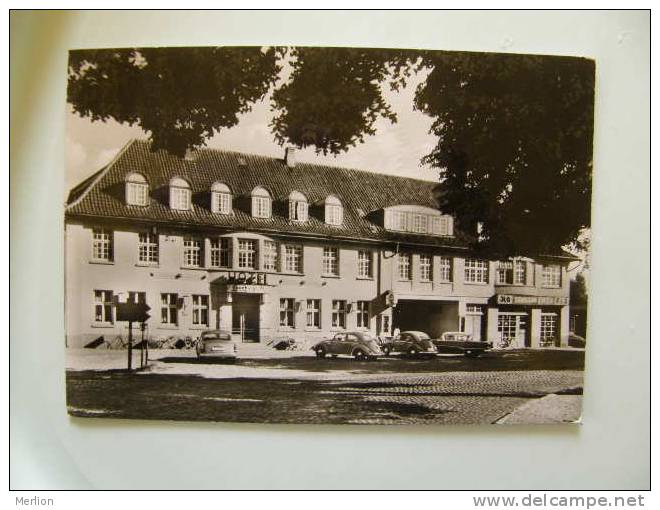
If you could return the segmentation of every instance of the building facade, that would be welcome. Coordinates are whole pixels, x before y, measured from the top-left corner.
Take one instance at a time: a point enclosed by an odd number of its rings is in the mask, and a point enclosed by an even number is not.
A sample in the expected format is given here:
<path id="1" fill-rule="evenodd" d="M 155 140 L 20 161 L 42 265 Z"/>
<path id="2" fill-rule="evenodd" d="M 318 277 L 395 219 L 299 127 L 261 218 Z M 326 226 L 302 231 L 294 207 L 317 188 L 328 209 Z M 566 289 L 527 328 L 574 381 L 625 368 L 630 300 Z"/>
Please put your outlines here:
<path id="1" fill-rule="evenodd" d="M 67 346 L 80 347 L 101 336 L 109 338 L 127 334 L 128 323 L 116 321 L 116 302 L 145 302 L 151 309 L 145 332 L 151 338 L 198 336 L 206 328 L 228 329 L 241 341 L 263 342 L 282 337 L 312 340 L 348 330 L 365 330 L 388 337 L 396 328 L 422 330 L 435 337 L 446 331 L 469 331 L 477 340 L 492 341 L 496 346 L 533 347 L 566 345 L 569 327 L 569 283 L 565 268 L 573 258 L 567 254 L 515 258 L 507 261 L 487 260 L 471 254 L 467 235 L 455 230 L 453 219 L 435 208 L 434 183 L 355 170 L 295 162 L 295 151 L 288 150 L 285 160 L 203 149 L 184 159 L 161 152 L 150 152 L 147 142 L 132 141 L 108 165 L 71 191 L 66 210 L 66 306 Z"/>

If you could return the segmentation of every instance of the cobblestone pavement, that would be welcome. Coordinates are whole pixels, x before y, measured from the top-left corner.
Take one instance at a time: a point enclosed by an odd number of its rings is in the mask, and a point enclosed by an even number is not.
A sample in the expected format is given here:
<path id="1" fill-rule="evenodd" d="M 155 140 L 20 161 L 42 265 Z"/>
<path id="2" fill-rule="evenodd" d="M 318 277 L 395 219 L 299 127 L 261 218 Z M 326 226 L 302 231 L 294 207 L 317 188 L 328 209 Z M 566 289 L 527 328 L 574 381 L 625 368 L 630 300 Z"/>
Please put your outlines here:
<path id="1" fill-rule="evenodd" d="M 310 358 L 288 360 L 250 360 L 236 366 L 197 363 L 189 358 L 165 356 L 153 364 L 149 372 L 130 373 L 120 370 L 68 370 L 67 375 L 67 397 L 70 414 L 77 416 L 106 416 L 126 418 L 283 423 L 429 424 L 494 423 L 524 404 L 549 394 L 562 393 L 581 393 L 582 380 L 581 359 L 552 361 L 554 354 L 530 354 L 479 360 L 452 359 L 448 362 L 438 359 L 424 361 L 386 360 L 370 363 L 357 363 L 351 360 L 318 360 Z M 553 365 L 553 370 L 538 368 L 544 365 Z M 572 415 L 565 422 L 580 418 Z"/>

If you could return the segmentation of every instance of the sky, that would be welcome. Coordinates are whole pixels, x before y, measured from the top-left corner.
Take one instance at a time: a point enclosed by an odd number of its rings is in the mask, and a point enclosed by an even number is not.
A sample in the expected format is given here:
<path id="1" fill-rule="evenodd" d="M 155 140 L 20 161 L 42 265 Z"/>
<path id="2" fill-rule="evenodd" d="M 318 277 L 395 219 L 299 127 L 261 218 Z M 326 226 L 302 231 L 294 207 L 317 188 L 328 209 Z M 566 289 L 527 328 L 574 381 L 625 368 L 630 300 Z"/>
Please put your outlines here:
<path id="1" fill-rule="evenodd" d="M 411 79 L 407 87 L 397 92 L 384 88 L 384 95 L 398 116 L 396 125 L 382 119 L 376 122 L 376 135 L 365 138 L 365 142 L 338 156 L 315 155 L 313 148 L 298 150 L 296 157 L 300 161 L 356 168 L 389 174 L 438 181 L 438 170 L 420 164 L 421 157 L 429 153 L 436 144 L 436 138 L 428 133 L 433 119 L 412 109 L 415 87 L 426 77 L 422 73 Z M 67 105 L 67 129 L 66 146 L 67 190 L 71 188 L 104 166 L 132 138 L 147 138 L 146 133 L 136 126 L 123 125 L 111 120 L 107 122 L 93 122 L 72 112 L 71 106 Z M 251 112 L 239 116 L 239 123 L 235 127 L 222 130 L 207 142 L 208 147 L 283 158 L 284 149 L 275 142 L 269 127 L 273 114 L 270 110 L 270 93 L 264 99 L 256 103 Z"/>

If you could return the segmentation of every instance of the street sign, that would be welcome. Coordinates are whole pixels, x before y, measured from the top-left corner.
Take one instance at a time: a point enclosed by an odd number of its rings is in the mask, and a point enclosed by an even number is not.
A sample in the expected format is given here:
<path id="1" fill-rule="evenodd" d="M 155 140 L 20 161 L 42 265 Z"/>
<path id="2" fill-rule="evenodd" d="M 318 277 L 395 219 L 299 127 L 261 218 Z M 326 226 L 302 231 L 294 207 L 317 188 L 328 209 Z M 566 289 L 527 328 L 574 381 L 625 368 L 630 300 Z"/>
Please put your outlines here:
<path id="1" fill-rule="evenodd" d="M 125 303 L 116 303 L 116 321 L 143 322 L 149 319 L 151 317 L 147 312 L 151 309 L 146 303 L 138 303 L 129 302 Z"/>

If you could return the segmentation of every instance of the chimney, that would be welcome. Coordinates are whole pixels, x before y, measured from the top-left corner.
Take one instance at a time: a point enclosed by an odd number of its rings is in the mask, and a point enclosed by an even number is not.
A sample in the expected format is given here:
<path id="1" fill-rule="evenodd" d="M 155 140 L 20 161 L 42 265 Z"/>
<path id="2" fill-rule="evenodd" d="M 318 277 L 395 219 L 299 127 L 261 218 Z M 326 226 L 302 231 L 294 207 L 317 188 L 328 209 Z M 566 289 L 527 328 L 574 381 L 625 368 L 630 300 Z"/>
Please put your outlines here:
<path id="1" fill-rule="evenodd" d="M 296 166 L 296 162 L 295 155 L 296 151 L 295 147 L 287 147 L 285 150 L 285 162 L 288 167 L 292 168 Z"/>

